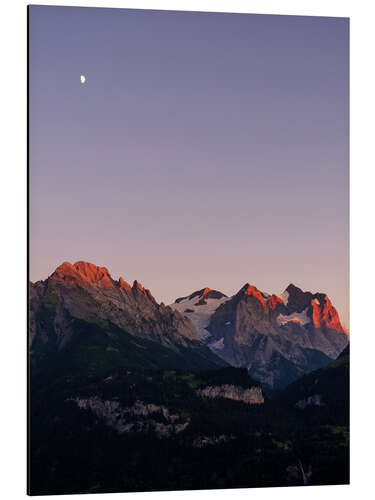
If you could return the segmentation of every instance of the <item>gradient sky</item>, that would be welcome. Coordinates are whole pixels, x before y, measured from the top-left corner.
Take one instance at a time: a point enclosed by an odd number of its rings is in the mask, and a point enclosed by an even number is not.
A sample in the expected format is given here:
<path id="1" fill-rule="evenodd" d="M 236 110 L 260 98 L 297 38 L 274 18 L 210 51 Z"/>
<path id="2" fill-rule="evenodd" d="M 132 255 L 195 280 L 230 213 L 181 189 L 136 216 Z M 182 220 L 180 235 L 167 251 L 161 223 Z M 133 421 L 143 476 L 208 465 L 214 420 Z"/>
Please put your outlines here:
<path id="1" fill-rule="evenodd" d="M 86 260 L 107 267 L 114 278 L 137 279 L 150 289 L 157 300 L 169 303 L 207 285 L 232 295 L 247 281 L 267 292 L 282 292 L 290 282 L 306 290 L 327 292 L 348 327 L 348 270 L 349 108 L 348 104 L 349 19 L 311 17 L 153 11 L 93 8 L 34 6 L 30 8 L 29 70 L 30 210 L 30 280 L 46 279 L 62 261 Z M 80 84 L 80 74 L 86 75 L 86 84 Z"/>

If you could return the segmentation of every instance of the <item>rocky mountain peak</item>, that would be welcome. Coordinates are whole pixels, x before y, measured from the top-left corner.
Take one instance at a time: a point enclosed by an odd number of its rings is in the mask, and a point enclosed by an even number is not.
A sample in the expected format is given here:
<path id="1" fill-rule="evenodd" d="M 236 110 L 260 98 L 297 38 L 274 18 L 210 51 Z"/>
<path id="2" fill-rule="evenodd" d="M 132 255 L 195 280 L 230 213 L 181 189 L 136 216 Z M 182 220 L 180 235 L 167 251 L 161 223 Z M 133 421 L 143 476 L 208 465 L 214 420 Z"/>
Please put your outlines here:
<path id="1" fill-rule="evenodd" d="M 175 304 L 178 304 L 186 300 L 190 301 L 196 298 L 198 301 L 195 305 L 201 305 L 206 304 L 206 299 L 220 299 L 228 297 L 221 292 L 217 290 L 212 289 L 208 287 L 204 288 L 194 292 L 188 296 L 180 297 L 175 300 Z"/>
<path id="2" fill-rule="evenodd" d="M 211 288 L 205 287 L 207 288 L 204 288 L 200 296 L 200 298 L 196 305 L 206 305 L 207 303 L 207 299 L 219 299 L 226 298 L 226 295 L 219 291 L 210 289 Z"/>
<path id="3" fill-rule="evenodd" d="M 147 289 L 138 281 L 136 280 L 133 282 L 132 291 L 136 293 L 136 294 L 139 293 L 153 300 L 154 300 L 152 295 L 149 289 Z"/>
<path id="4" fill-rule="evenodd" d="M 318 368 L 337 356 L 349 341 L 340 322 L 339 316 L 326 294 L 306 292 L 291 283 L 282 294 L 269 295 L 261 291 L 253 285 L 246 283 L 239 292 L 217 308 L 210 317 L 206 329 L 210 335 L 206 341 L 208 346 L 223 359 L 235 366 L 247 366 L 251 376 L 270 387 L 282 386 L 294 380 L 304 373 Z"/>
<path id="5" fill-rule="evenodd" d="M 66 262 L 62 263 L 55 271 L 50 278 L 55 281 L 64 283 L 65 285 L 72 286 L 76 285 L 83 286 L 93 285 L 102 288 L 115 288 L 115 282 L 111 277 L 107 268 L 105 267 L 100 267 L 91 263 L 83 261 L 78 261 L 73 264 Z"/>
<path id="6" fill-rule="evenodd" d="M 287 305 L 292 309 L 298 312 L 302 312 L 305 308 L 309 306 L 311 301 L 312 296 L 312 292 L 305 292 L 293 284 L 290 284 L 286 289 L 283 294 L 283 295 L 287 297 Z"/>
<path id="7" fill-rule="evenodd" d="M 252 296 L 259 300 L 265 308 L 266 302 L 264 297 L 261 291 L 257 289 L 254 285 L 250 285 L 249 283 L 246 283 L 241 289 L 238 293 L 238 295 L 243 295 Z"/>
<path id="8" fill-rule="evenodd" d="M 98 328 L 116 328 L 132 335 L 159 343 L 166 347 L 174 346 L 195 347 L 192 343 L 200 341 L 197 330 L 189 318 L 179 312 L 158 304 L 149 291 L 136 279 L 131 286 L 122 277 L 117 280 L 112 279 L 107 268 L 83 261 L 79 261 L 74 264 L 66 262 L 60 265 L 48 279 L 37 284 L 31 284 L 31 292 L 30 309 L 33 313 L 30 317 L 30 344 L 32 345 L 38 333 L 44 339 L 50 333 L 45 328 L 43 321 L 38 321 L 47 306 L 55 314 L 52 329 L 59 333 L 62 328 L 66 334 L 61 336 L 57 335 L 56 346 L 61 349 L 71 341 L 71 332 L 66 321 L 79 321 L 86 324 L 97 324 Z M 197 348 L 203 348 L 210 358 L 212 354 L 202 343 Z"/>
<path id="9" fill-rule="evenodd" d="M 77 286 L 85 288 L 89 286 L 105 289 L 118 289 L 140 293 L 148 298 L 152 298 L 151 291 L 142 286 L 142 285 L 139 281 L 135 280 L 132 286 L 121 277 L 117 281 L 112 278 L 107 268 L 105 267 L 101 267 L 91 263 L 83 261 L 78 261 L 73 264 L 65 262 L 60 265 L 50 277 L 51 280 L 56 281 L 68 286 Z"/>
<path id="10" fill-rule="evenodd" d="M 293 284 L 294 283 L 290 283 L 285 290 L 286 291 L 291 295 L 293 295 L 294 293 L 298 293 L 296 294 L 303 292 L 302 289 L 301 289 Z"/>

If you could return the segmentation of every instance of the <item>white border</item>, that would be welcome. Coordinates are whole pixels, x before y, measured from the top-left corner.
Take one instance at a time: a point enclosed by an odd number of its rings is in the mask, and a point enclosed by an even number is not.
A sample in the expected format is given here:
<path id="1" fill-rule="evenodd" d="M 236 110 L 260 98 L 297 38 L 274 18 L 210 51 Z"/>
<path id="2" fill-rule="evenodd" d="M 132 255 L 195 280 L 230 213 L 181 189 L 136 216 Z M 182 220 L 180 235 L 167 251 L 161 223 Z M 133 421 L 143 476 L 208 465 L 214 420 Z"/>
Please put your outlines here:
<path id="1" fill-rule="evenodd" d="M 141 494 L 126 494 L 128 499 L 206 499 L 247 498 L 251 495 L 258 499 L 293 499 L 337 496 L 341 499 L 357 497 L 362 499 L 373 498 L 375 490 L 373 481 L 375 440 L 373 385 L 375 381 L 375 334 L 372 317 L 375 295 L 372 291 L 374 284 L 374 133 L 373 118 L 375 114 L 373 91 L 375 79 L 374 62 L 374 2 L 370 0 L 343 1 L 277 0 L 248 1 L 228 0 L 86 1 L 45 1 L 37 2 L 46 5 L 68 5 L 211 11 L 335 16 L 351 18 L 351 338 L 352 368 L 351 486 L 241 490 L 218 490 Z M 25 286 L 26 264 L 26 175 L 25 170 L 26 150 L 26 0 L 2 0 L 0 20 L 1 73 L 0 86 L 1 112 L 1 180 L 0 213 L 2 218 L 1 233 L 1 284 L 0 288 L 1 320 L 1 357 L 0 466 L 1 476 L 0 489 L 3 499 L 25 498 L 26 426 L 25 381 L 26 373 L 25 319 L 26 315 Z M 88 500 L 99 495 L 85 495 Z"/>

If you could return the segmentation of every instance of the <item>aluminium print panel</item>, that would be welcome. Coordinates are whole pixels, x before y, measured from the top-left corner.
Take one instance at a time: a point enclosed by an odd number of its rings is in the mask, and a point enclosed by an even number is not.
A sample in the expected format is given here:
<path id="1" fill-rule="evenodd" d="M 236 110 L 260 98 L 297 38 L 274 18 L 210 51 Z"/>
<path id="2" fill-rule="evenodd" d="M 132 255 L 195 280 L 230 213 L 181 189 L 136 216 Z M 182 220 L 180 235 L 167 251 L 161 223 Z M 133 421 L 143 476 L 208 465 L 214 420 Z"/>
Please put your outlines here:
<path id="1" fill-rule="evenodd" d="M 28 7 L 29 262 L 28 359 L 28 494 L 35 495 L 349 484 L 349 282 L 348 278 L 349 94 L 349 19 L 337 18 L 43 6 Z"/>

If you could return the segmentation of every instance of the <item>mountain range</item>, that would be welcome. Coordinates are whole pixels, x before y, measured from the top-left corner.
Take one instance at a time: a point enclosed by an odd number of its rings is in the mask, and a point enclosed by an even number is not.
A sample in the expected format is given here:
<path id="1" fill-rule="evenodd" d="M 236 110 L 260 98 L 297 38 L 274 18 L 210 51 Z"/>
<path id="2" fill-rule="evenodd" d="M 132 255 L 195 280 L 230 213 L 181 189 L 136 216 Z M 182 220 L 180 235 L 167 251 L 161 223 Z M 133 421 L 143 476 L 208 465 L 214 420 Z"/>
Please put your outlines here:
<path id="1" fill-rule="evenodd" d="M 305 292 L 291 284 L 281 295 L 268 295 L 248 283 L 230 298 L 220 291 L 204 288 L 178 299 L 169 306 L 157 302 L 150 291 L 137 281 L 130 285 L 122 277 L 115 281 L 106 268 L 82 261 L 72 264 L 64 262 L 45 280 L 29 284 L 29 493 L 34 495 L 106 492 L 276 486 L 314 484 L 340 484 L 348 482 L 348 384 L 349 364 L 348 339 L 335 309 L 326 294 Z"/>
<path id="2" fill-rule="evenodd" d="M 185 297 L 179 297 L 171 307 L 187 317 L 194 323 L 201 339 L 211 350 L 231 365 L 247 367 L 251 376 L 261 382 L 264 387 L 272 390 L 284 387 L 304 374 L 326 365 L 338 356 L 348 343 L 348 337 L 340 321 L 339 315 L 326 294 L 305 292 L 291 283 L 282 294 L 268 294 L 259 290 L 253 285 L 246 283 L 234 296 L 228 297 L 220 291 L 205 288 Z"/>
<path id="3" fill-rule="evenodd" d="M 251 376 L 260 382 L 266 390 L 280 389 L 307 373 L 326 365 L 340 354 L 348 343 L 348 337 L 341 324 L 339 315 L 326 294 L 305 292 L 291 283 L 282 294 L 268 294 L 247 283 L 231 298 L 219 291 L 206 288 L 176 299 L 171 305 L 158 304 L 149 290 L 136 281 L 131 285 L 121 277 L 114 281 L 107 268 L 82 261 L 72 264 L 65 262 L 60 265 L 48 279 L 30 284 L 29 336 L 32 368 L 37 369 L 53 355 L 55 360 L 64 349 L 81 349 L 88 336 L 76 332 L 94 328 L 101 348 L 90 345 L 91 357 L 95 358 L 98 350 L 105 348 L 120 365 L 128 355 L 130 343 L 133 351 L 142 352 L 141 342 L 151 343 L 154 349 L 163 351 L 153 361 L 155 365 L 179 358 L 180 367 L 201 367 L 210 368 L 228 365 L 247 368 Z M 89 340 L 92 344 L 92 332 Z"/>

